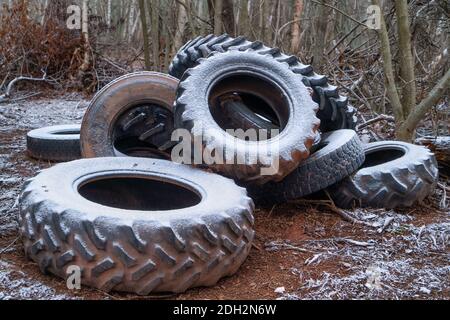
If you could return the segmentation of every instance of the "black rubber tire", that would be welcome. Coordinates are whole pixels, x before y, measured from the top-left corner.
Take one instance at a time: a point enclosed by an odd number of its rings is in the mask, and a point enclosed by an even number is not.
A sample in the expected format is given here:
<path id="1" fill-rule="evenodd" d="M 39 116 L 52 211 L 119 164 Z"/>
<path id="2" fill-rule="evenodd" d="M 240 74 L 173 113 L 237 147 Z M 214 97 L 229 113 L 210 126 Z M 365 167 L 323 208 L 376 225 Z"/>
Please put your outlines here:
<path id="1" fill-rule="evenodd" d="M 384 141 L 366 144 L 365 148 L 366 160 L 358 171 L 335 185 L 329 188 L 330 195 L 338 206 L 344 208 L 349 208 L 356 206 L 382 208 L 411 207 L 414 203 L 422 201 L 433 192 L 439 176 L 436 160 L 434 154 L 424 147 L 397 141 Z M 384 157 L 381 161 L 378 157 Z"/>
<path id="2" fill-rule="evenodd" d="M 262 118 L 256 114 L 251 110 L 241 101 L 238 99 L 236 100 L 231 100 L 223 101 L 221 104 L 223 108 L 223 116 L 229 123 L 233 124 L 233 128 L 240 128 L 244 130 L 253 129 L 251 128 L 266 129 L 268 132 L 268 137 L 270 137 L 270 131 L 275 129 L 275 130 L 280 128 L 278 124 L 274 124 L 271 120 Z M 310 150 L 311 153 L 318 148 L 321 140 L 321 132 L 317 131 L 313 144 Z"/>
<path id="3" fill-rule="evenodd" d="M 107 291 L 122 291 L 146 295 L 153 292 L 182 292 L 192 287 L 214 285 L 220 278 L 234 274 L 248 255 L 254 235 L 253 201 L 247 196 L 245 189 L 239 187 L 231 180 L 221 176 L 165 160 L 127 157 L 123 158 L 112 157 L 106 158 L 85 159 L 57 165 L 44 171 L 26 183 L 21 194 L 19 223 L 26 256 L 38 264 L 42 273 L 51 273 L 66 279 L 68 266 L 75 265 L 81 268 L 81 284 Z M 161 211 L 144 211 L 119 209 L 96 203 L 83 197 L 78 190 L 88 182 L 101 180 L 109 177 L 124 178 L 135 177 L 166 182 L 187 188 L 202 198 L 199 204 L 185 208 Z M 154 196 L 161 196 L 161 190 L 148 190 Z M 221 186 L 222 192 L 217 192 L 217 186 Z"/>
<path id="4" fill-rule="evenodd" d="M 224 175 L 243 183 L 263 184 L 269 181 L 279 181 L 296 168 L 301 161 L 309 156 L 309 150 L 315 140 L 320 121 L 316 116 L 317 105 L 313 100 L 298 75 L 292 73 L 286 65 L 277 61 L 270 56 L 256 53 L 249 50 L 245 52 L 235 50 L 231 50 L 224 53 L 212 53 L 210 57 L 201 61 L 199 65 L 186 71 L 178 87 L 175 109 L 175 124 L 177 128 L 183 128 L 189 130 L 194 138 L 202 141 L 203 153 L 211 154 L 216 150 L 227 150 L 226 159 L 243 159 L 242 164 L 217 163 L 209 164 L 209 168 Z M 271 87 L 276 86 L 284 93 L 279 94 L 268 89 L 260 88 L 261 84 L 250 83 L 250 90 L 259 90 L 260 95 L 281 97 L 287 101 L 284 112 L 286 124 L 281 133 L 272 139 L 257 141 L 247 141 L 236 138 L 224 131 L 213 117 L 209 102 L 210 96 L 215 96 L 210 87 L 221 79 L 225 79 L 232 75 L 241 76 L 244 69 L 246 77 L 250 75 L 262 78 L 269 82 Z M 261 174 L 261 168 L 272 167 L 274 163 L 273 156 L 266 156 L 257 150 L 274 150 L 278 150 L 277 160 L 279 164 L 273 175 Z M 229 90 L 234 90 L 235 80 L 229 88 L 227 84 L 222 92 Z M 238 90 L 244 90 L 241 85 Z"/>
<path id="5" fill-rule="evenodd" d="M 260 187 L 249 187 L 248 190 L 253 199 L 259 204 L 268 204 L 281 203 L 303 197 L 309 195 L 326 188 L 343 179 L 357 170 L 362 164 L 365 158 L 363 146 L 355 131 L 347 129 L 343 129 L 323 134 L 321 142 L 317 146 L 318 150 L 298 166 L 297 169 L 290 174 L 283 180 L 277 183 L 270 182 Z"/>
<path id="6" fill-rule="evenodd" d="M 186 70 L 197 65 L 199 59 L 208 57 L 211 52 L 224 52 L 232 49 L 244 51 L 250 49 L 264 55 L 271 55 L 278 61 L 287 63 L 292 71 L 297 74 L 301 75 L 303 83 L 314 90 L 313 96 L 313 100 L 318 103 L 320 107 L 317 115 L 321 121 L 320 131 L 324 132 L 342 129 L 355 129 L 357 122 L 356 109 L 348 104 L 348 98 L 339 94 L 337 87 L 330 85 L 326 76 L 315 73 L 311 65 L 303 65 L 297 57 L 284 54 L 277 48 L 271 48 L 258 41 L 252 42 L 241 36 L 234 38 L 226 34 L 218 36 L 210 35 L 203 37 L 198 37 L 185 44 L 177 53 L 170 65 L 169 70 L 169 74 L 177 78 L 181 79 Z"/>
<path id="7" fill-rule="evenodd" d="M 232 123 L 234 128 L 240 128 L 246 130 L 253 128 L 267 129 L 269 132 L 273 129 L 280 129 L 279 125 L 274 123 L 268 119 L 262 118 L 255 113 L 246 106 L 242 101 L 236 100 L 230 100 L 228 99 L 220 103 L 223 112 L 223 116 L 227 122 Z"/>
<path id="8" fill-rule="evenodd" d="M 170 159 L 170 148 L 174 145 L 171 141 L 171 135 L 173 131 L 173 106 L 178 80 L 168 75 L 160 73 L 143 71 L 128 74 L 114 80 L 101 89 L 93 98 L 83 118 L 81 129 L 81 148 L 82 156 L 86 158 L 99 157 L 124 156 L 126 155 L 115 148 L 114 131 L 116 127 L 126 125 L 127 113 L 141 106 L 145 108 L 145 115 L 130 126 L 137 136 L 155 130 L 148 138 L 144 139 L 145 146 L 130 147 L 130 153 L 140 156 L 154 158 Z"/>
<path id="9" fill-rule="evenodd" d="M 45 127 L 33 130 L 27 133 L 27 151 L 28 155 L 39 160 L 60 161 L 69 161 L 81 158 L 80 143 L 80 124 L 71 124 L 69 125 L 60 125 Z"/>

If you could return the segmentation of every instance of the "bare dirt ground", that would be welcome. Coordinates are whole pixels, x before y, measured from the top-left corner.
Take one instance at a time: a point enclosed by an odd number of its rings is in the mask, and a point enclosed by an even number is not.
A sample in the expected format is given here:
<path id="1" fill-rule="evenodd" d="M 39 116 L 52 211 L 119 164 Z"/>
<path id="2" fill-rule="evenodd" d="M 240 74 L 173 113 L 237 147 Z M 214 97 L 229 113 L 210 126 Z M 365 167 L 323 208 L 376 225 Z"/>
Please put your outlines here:
<path id="1" fill-rule="evenodd" d="M 327 208 L 310 202 L 293 203 L 271 208 L 256 208 L 256 240 L 249 257 L 236 275 L 222 280 L 216 287 L 192 289 L 181 295 L 158 295 L 150 297 L 141 297 L 116 293 L 106 293 L 84 287 L 79 291 L 67 290 L 64 281 L 50 275 L 42 275 L 36 264 L 25 259 L 17 229 L 17 200 L 23 181 L 52 164 L 29 159 L 25 152 L 25 135 L 28 130 L 47 125 L 80 122 L 88 102 L 76 94 L 55 99 L 42 99 L 0 105 L 0 299 L 150 299 L 161 298 L 184 299 L 450 299 L 450 211 L 446 193 L 448 182 L 443 180 L 433 196 L 420 206 L 399 210 L 356 210 L 351 213 L 366 224 L 351 224 Z"/>

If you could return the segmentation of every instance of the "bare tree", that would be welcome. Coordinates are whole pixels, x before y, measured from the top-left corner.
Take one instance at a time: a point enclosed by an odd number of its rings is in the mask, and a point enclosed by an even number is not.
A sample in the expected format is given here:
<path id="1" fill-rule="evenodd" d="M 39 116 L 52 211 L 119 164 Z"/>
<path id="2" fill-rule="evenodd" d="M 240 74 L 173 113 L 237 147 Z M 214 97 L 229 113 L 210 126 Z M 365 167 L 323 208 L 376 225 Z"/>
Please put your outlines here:
<path id="1" fill-rule="evenodd" d="M 300 21 L 303 11 L 303 0 L 296 0 L 295 2 L 293 19 L 291 29 L 291 52 L 295 54 L 299 50 L 300 42 L 300 31 L 301 21 Z"/>
<path id="2" fill-rule="evenodd" d="M 149 50 L 148 31 L 147 26 L 146 9 L 145 5 L 144 0 L 138 0 L 139 4 L 140 14 L 141 24 L 142 28 L 144 52 L 145 67 L 146 71 L 151 69 L 150 54 Z"/>
<path id="3" fill-rule="evenodd" d="M 223 0 L 215 0 L 214 5 L 214 34 L 216 34 L 217 35 L 222 33 L 223 22 L 222 20 L 223 4 Z"/>
<path id="4" fill-rule="evenodd" d="M 80 65 L 79 72 L 79 78 L 81 79 L 83 75 L 89 68 L 91 60 L 90 57 L 90 53 L 91 49 L 90 47 L 89 32 L 88 5 L 88 0 L 83 0 L 82 3 L 82 31 L 84 51 L 83 60 L 82 64 Z"/>
<path id="5" fill-rule="evenodd" d="M 329 0 L 319 0 L 320 4 L 317 5 L 315 25 L 314 43 L 313 52 L 313 58 L 314 56 L 313 65 L 318 69 L 323 68 L 324 58 L 324 54 L 326 43 L 327 26 L 329 19 L 329 11 L 327 7 Z"/>
<path id="6" fill-rule="evenodd" d="M 223 0 L 222 14 L 222 18 L 223 32 L 226 32 L 230 34 L 234 34 L 235 32 L 235 28 L 234 7 L 234 1 L 232 0 Z"/>
<path id="7" fill-rule="evenodd" d="M 406 0 L 396 0 L 395 2 L 399 39 L 399 56 L 403 58 L 401 62 L 400 73 L 400 78 L 404 77 L 403 81 L 406 82 L 404 91 L 402 89 L 402 100 L 397 89 L 392 61 L 391 44 L 390 46 L 389 37 L 384 17 L 381 18 L 381 27 L 378 33 L 381 44 L 381 50 L 383 58 L 383 68 L 385 75 L 387 91 L 395 117 L 397 129 L 396 132 L 397 138 L 404 141 L 412 141 L 415 136 L 415 131 L 419 123 L 430 109 L 437 103 L 448 90 L 450 85 L 450 68 L 442 77 L 426 97 L 416 106 L 416 88 L 414 72 L 414 64 L 412 58 L 410 39 L 411 35 L 408 16 L 408 6 Z M 373 0 L 373 3 L 381 7 L 380 0 Z M 413 94 L 414 96 L 407 96 Z"/>
<path id="8" fill-rule="evenodd" d="M 250 30 L 249 17 L 248 4 L 249 4 L 248 0 L 240 0 L 239 14 L 238 27 L 238 33 L 241 35 L 245 35 L 249 34 Z"/>
<path id="9" fill-rule="evenodd" d="M 416 104 L 416 88 L 414 66 L 414 62 L 412 54 L 411 41 L 411 35 L 409 25 L 409 18 L 407 1 L 403 0 L 395 0 L 396 16 L 397 16 L 398 24 L 399 54 L 400 61 L 402 61 L 399 66 L 400 70 L 400 77 L 404 82 L 404 88 L 402 91 L 402 98 L 401 100 L 403 108 L 403 114 L 408 115 Z"/>
<path id="10" fill-rule="evenodd" d="M 186 9 L 187 5 L 185 0 L 178 0 L 178 9 L 177 26 L 175 34 L 172 52 L 175 53 L 182 46 L 183 42 L 183 37 L 185 29 L 185 26 L 188 20 Z"/>
<path id="11" fill-rule="evenodd" d="M 153 57 L 154 63 L 156 70 L 160 71 L 160 50 L 159 19 L 159 15 L 160 5 L 159 0 L 148 0 L 149 13 L 151 16 L 151 29 L 152 39 Z"/>

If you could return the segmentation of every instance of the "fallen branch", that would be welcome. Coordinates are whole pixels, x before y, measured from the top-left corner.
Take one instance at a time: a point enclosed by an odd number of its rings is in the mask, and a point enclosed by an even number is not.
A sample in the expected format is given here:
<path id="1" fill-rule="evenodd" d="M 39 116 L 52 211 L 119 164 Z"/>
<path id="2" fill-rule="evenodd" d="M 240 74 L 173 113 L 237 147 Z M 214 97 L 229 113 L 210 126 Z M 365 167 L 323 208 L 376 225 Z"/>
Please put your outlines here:
<path id="1" fill-rule="evenodd" d="M 0 251 L 0 255 L 7 252 L 7 250 L 11 248 L 14 244 L 15 246 L 15 244 L 19 238 L 20 237 L 16 237 L 13 241 Z"/>
<path id="2" fill-rule="evenodd" d="M 378 227 L 378 225 L 376 225 L 363 221 L 360 220 L 352 216 L 346 211 L 337 207 L 336 206 L 329 195 L 327 191 L 325 191 L 327 194 L 330 200 L 303 200 L 305 199 L 291 201 L 291 203 L 302 204 L 313 204 L 325 206 L 335 213 L 336 213 L 344 220 L 351 223 L 356 224 L 365 225 L 371 227 Z"/>
<path id="3" fill-rule="evenodd" d="M 369 120 L 359 125 L 357 125 L 356 130 L 357 131 L 361 131 L 362 129 L 367 127 L 377 122 L 384 121 L 391 122 L 395 122 L 395 118 L 393 116 L 389 116 L 384 114 L 381 114 L 376 117 Z"/>
<path id="4" fill-rule="evenodd" d="M 15 84 L 21 81 L 48 81 L 46 72 L 44 70 L 42 78 L 36 78 L 23 76 L 17 77 L 10 82 L 7 86 L 4 94 L 0 96 L 0 103 L 3 102 L 10 100 L 11 96 L 11 92 Z"/>
<path id="5" fill-rule="evenodd" d="M 283 242 L 272 241 L 264 244 L 264 248 L 268 251 L 286 250 L 290 250 L 297 251 L 305 253 L 314 253 L 314 251 L 309 250 L 299 247 Z"/>
<path id="6" fill-rule="evenodd" d="M 341 238 L 343 239 L 337 239 L 337 241 L 345 242 L 353 245 L 360 246 L 364 247 L 373 246 L 373 243 L 359 241 L 351 239 L 345 238 Z"/>

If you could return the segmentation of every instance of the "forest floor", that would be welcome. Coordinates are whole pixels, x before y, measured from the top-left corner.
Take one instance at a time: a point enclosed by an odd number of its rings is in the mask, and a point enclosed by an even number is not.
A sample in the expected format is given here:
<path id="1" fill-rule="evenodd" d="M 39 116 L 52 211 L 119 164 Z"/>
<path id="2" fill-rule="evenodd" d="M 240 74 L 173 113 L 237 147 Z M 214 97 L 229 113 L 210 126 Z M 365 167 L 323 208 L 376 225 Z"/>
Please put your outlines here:
<path id="1" fill-rule="evenodd" d="M 257 208 L 255 213 L 256 223 L 256 240 L 248 258 L 236 275 L 222 280 L 214 287 L 192 289 L 181 295 L 159 295 L 144 297 L 118 293 L 107 293 L 84 287 L 80 290 L 67 290 L 64 281 L 51 275 L 43 275 L 36 264 L 25 259 L 18 232 L 17 215 L 17 201 L 23 182 L 36 174 L 41 169 L 49 167 L 53 163 L 31 160 L 25 153 L 27 131 L 41 126 L 80 122 L 89 102 L 82 97 L 75 94 L 56 98 L 43 98 L 0 105 L 0 299 L 152 299 L 159 298 L 184 299 L 450 299 L 450 215 L 445 187 L 439 188 L 424 204 L 401 210 L 356 210 L 351 213 L 367 224 L 351 224 L 329 209 L 314 203 L 293 203 L 271 208 Z M 441 181 L 444 186 L 449 181 Z"/>

